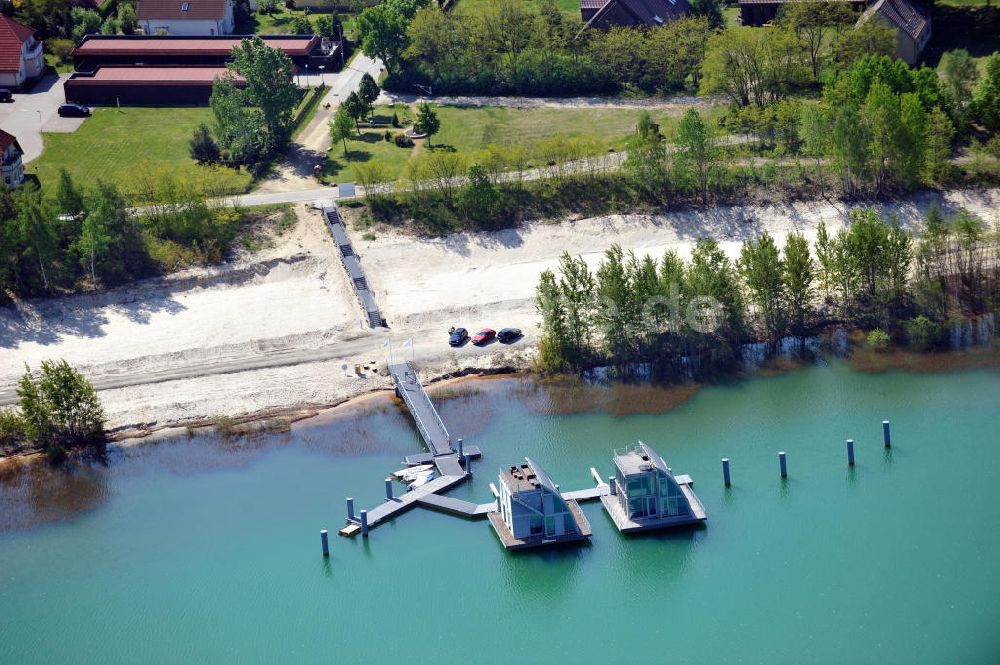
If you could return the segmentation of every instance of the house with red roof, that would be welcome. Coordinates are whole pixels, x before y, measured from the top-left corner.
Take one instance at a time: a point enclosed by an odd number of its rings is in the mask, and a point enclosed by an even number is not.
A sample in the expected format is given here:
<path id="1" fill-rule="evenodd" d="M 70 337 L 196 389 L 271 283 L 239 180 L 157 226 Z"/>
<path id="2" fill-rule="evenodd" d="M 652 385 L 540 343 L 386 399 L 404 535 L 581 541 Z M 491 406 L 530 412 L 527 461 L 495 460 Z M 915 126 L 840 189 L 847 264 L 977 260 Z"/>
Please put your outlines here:
<path id="1" fill-rule="evenodd" d="M 45 67 L 42 43 L 35 39 L 35 30 L 23 25 L 4 15 L 0 15 L 0 87 L 11 89 L 21 89 L 33 83 L 42 77 Z"/>
<path id="2" fill-rule="evenodd" d="M 0 130 L 0 162 L 2 162 L 2 174 L 5 185 L 12 189 L 17 187 L 24 181 L 24 169 L 22 159 L 23 151 L 15 137 L 4 130 Z"/>
<path id="3" fill-rule="evenodd" d="M 235 27 L 233 0 L 138 0 L 137 8 L 137 18 L 146 35 L 214 36 L 231 34 Z"/>

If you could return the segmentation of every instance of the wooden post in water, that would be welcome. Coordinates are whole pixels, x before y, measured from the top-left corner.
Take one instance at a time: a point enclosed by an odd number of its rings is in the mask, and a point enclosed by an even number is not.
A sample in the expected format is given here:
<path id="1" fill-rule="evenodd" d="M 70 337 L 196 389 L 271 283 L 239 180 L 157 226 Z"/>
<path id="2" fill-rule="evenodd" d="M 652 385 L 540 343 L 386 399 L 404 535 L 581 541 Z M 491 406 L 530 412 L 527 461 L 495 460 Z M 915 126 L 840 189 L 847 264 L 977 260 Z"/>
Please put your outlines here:
<path id="1" fill-rule="evenodd" d="M 891 448 L 890 427 L 890 423 L 887 419 L 882 422 L 883 434 L 884 448 L 888 449 Z"/>
<path id="2" fill-rule="evenodd" d="M 848 462 L 849 466 L 855 466 L 854 443 L 853 439 L 846 439 L 847 448 Z"/>
<path id="3" fill-rule="evenodd" d="M 361 526 L 362 534 L 363 537 L 368 537 L 368 531 L 369 531 L 367 515 L 367 510 L 361 510 L 359 514 Z"/>
<path id="4" fill-rule="evenodd" d="M 465 470 L 467 475 L 472 475 L 472 456 L 465 456 Z"/>
<path id="5" fill-rule="evenodd" d="M 385 485 L 386 501 L 393 501 L 393 486 L 391 477 L 387 477 L 385 480 Z"/>
<path id="6" fill-rule="evenodd" d="M 609 494 L 613 496 L 616 495 L 615 476 L 608 476 Z"/>
<path id="7" fill-rule="evenodd" d="M 463 439 L 459 437 L 458 442 L 458 450 L 459 460 L 463 460 L 465 458 L 464 453 Z"/>
<path id="8" fill-rule="evenodd" d="M 346 499 L 347 509 L 347 516 L 348 520 L 352 521 L 355 519 L 354 506 L 354 500 L 351 496 Z"/>
<path id="9" fill-rule="evenodd" d="M 722 458 L 722 465 L 723 471 L 724 483 L 726 487 L 731 487 L 730 467 L 729 458 Z"/>
<path id="10" fill-rule="evenodd" d="M 787 477 L 786 453 L 783 451 L 779 452 L 779 456 L 780 470 L 781 478 L 786 479 Z"/>
<path id="11" fill-rule="evenodd" d="M 327 558 L 329 557 L 329 550 L 328 531 L 324 528 L 321 532 L 321 540 L 323 556 Z"/>

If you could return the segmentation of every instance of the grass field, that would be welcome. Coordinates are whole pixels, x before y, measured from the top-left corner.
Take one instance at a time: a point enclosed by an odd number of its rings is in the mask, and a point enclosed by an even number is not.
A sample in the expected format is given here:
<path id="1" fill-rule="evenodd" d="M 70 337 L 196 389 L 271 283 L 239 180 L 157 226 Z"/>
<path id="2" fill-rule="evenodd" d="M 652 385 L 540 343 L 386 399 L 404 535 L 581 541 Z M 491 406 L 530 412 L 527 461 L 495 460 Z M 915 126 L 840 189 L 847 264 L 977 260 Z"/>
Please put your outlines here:
<path id="1" fill-rule="evenodd" d="M 557 134 L 590 136 L 599 140 L 604 148 L 623 149 L 626 136 L 633 131 L 641 111 L 634 109 L 577 109 L 557 108 L 523 109 L 499 107 L 471 107 L 435 106 L 441 125 L 440 133 L 433 137 L 433 144 L 450 145 L 460 152 L 474 152 L 491 143 L 502 145 L 524 144 L 528 145 Z M 652 112 L 653 121 L 661 123 L 661 130 L 667 132 L 675 121 L 664 113 Z"/>
<path id="2" fill-rule="evenodd" d="M 474 12 L 492 3 L 491 0 L 453 0 L 452 10 L 470 11 Z M 562 12 L 566 14 L 573 14 L 578 20 L 580 16 L 580 7 L 579 0 L 555 0 L 557 5 Z M 524 4 L 530 11 L 537 12 L 538 8 L 542 5 L 542 0 L 525 0 Z"/>
<path id="3" fill-rule="evenodd" d="M 522 144 L 530 148 L 539 141 L 561 133 L 596 138 L 596 151 L 602 153 L 611 148 L 623 150 L 626 137 L 632 132 L 641 111 L 634 109 L 521 109 L 498 107 L 459 107 L 434 105 L 441 124 L 441 131 L 432 137 L 432 146 L 448 148 L 471 157 L 491 143 L 503 146 Z M 382 138 L 386 129 L 363 129 L 362 135 L 348 141 L 348 159 L 344 157 L 343 144 L 339 142 L 332 147 L 324 168 L 324 183 L 347 182 L 354 180 L 353 165 L 374 160 L 381 162 L 391 178 L 398 179 L 415 150 L 410 148 L 400 148 Z M 669 132 L 677 121 L 663 112 L 653 112 L 653 120 L 660 123 L 662 131 Z M 376 108 L 376 122 L 388 124 L 393 112 L 393 107 L 381 106 Z M 395 109 L 404 127 L 411 123 L 414 113 L 400 103 Z"/>
<path id="4" fill-rule="evenodd" d="M 249 33 L 265 35 L 272 34 L 288 34 L 291 29 L 291 22 L 294 17 L 304 15 L 304 11 L 288 9 L 282 6 L 271 15 L 261 14 L 253 14 L 250 19 L 250 25 L 245 27 Z M 355 37 L 355 14 L 339 14 L 344 26 L 345 37 L 351 39 Z M 320 14 L 313 13 L 308 15 L 315 28 L 315 20 Z"/>
<path id="5" fill-rule="evenodd" d="M 137 174 L 168 170 L 180 179 L 190 177 L 214 190 L 245 191 L 252 178 L 245 172 L 227 168 L 199 166 L 188 155 L 188 143 L 194 129 L 202 122 L 212 124 L 211 110 L 207 108 L 110 108 L 100 107 L 73 133 L 43 133 L 44 149 L 41 156 L 26 166 L 26 171 L 37 175 L 44 188 L 52 188 L 57 181 L 60 168 L 66 168 L 78 184 L 92 186 L 100 179 L 116 184 L 127 190 L 134 184 Z"/>

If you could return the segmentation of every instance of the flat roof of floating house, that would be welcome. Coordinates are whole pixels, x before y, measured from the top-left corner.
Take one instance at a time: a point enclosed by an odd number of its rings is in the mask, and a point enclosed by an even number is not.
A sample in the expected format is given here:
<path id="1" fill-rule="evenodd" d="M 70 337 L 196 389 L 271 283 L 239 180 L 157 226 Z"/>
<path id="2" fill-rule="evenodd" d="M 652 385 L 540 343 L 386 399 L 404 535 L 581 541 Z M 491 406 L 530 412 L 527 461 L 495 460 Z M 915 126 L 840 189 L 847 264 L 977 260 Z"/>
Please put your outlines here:
<path id="1" fill-rule="evenodd" d="M 204 55 L 227 56 L 246 36 L 195 37 L 173 36 L 121 36 L 89 35 L 73 52 L 73 56 L 144 55 Z M 261 37 L 269 46 L 280 49 L 290 56 L 306 56 L 313 52 L 320 43 L 320 38 L 316 36 L 298 36 L 281 35 Z"/>
<path id="2" fill-rule="evenodd" d="M 227 67 L 158 67 L 154 66 L 130 67 L 100 66 L 92 76 L 73 75 L 70 79 L 79 85 L 102 85 L 106 84 L 153 86 L 193 85 L 212 85 L 215 79 L 227 73 Z M 241 81 L 240 77 L 235 77 L 238 85 Z"/>
<path id="3" fill-rule="evenodd" d="M 544 487 L 555 493 L 558 491 L 548 474 L 536 463 L 529 458 L 525 457 L 525 463 L 518 466 L 512 465 L 504 470 L 500 475 L 500 479 L 512 493 L 527 492 Z"/>
<path id="4" fill-rule="evenodd" d="M 654 450 L 640 440 L 635 447 L 620 451 L 616 451 L 614 458 L 615 463 L 624 475 L 634 475 L 651 471 L 657 469 L 665 474 L 670 472 L 661 458 Z"/>

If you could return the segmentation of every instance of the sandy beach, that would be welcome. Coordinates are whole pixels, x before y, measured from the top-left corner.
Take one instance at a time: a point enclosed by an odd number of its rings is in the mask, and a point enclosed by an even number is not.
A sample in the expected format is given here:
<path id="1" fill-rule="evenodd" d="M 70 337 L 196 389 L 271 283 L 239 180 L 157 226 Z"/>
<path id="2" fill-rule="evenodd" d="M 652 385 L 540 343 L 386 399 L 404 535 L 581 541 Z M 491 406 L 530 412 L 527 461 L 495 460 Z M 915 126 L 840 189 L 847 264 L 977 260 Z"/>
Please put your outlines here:
<path id="1" fill-rule="evenodd" d="M 850 207 L 840 202 L 817 201 L 769 206 L 732 206 L 649 215 L 625 215 L 535 224 L 493 233 L 457 234 L 439 239 L 420 239 L 401 231 L 376 229 L 374 241 L 352 231 L 355 247 L 391 329 L 375 331 L 363 326 L 361 312 L 319 213 L 304 205 L 297 207 L 299 222 L 265 249 L 209 269 L 191 270 L 108 292 L 26 302 L 18 308 L 0 308 L 0 403 L 11 403 L 25 363 L 35 367 L 43 359 L 64 358 L 91 376 L 106 407 L 111 428 L 122 434 L 208 421 L 221 415 L 248 416 L 329 406 L 361 394 L 390 387 L 388 378 L 372 370 L 386 361 L 389 340 L 394 357 L 412 357 L 426 379 L 470 371 L 530 367 L 538 321 L 533 299 L 539 273 L 554 266 L 563 250 L 582 257 L 595 267 L 609 244 L 657 257 L 670 248 L 687 255 L 698 237 L 712 236 L 734 257 L 742 240 L 766 230 L 781 240 L 788 231 L 799 230 L 812 240 L 821 219 L 832 231 L 843 226 Z M 965 207 L 993 225 L 998 221 L 1000 190 L 921 195 L 878 206 L 912 228 L 935 197 L 947 208 Z M 453 324 L 469 328 L 519 326 L 527 336 L 516 344 L 451 349 L 445 331 Z M 353 371 L 356 364 L 371 366 L 360 378 Z"/>

